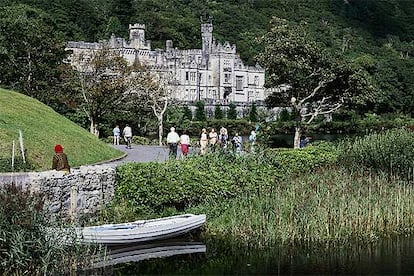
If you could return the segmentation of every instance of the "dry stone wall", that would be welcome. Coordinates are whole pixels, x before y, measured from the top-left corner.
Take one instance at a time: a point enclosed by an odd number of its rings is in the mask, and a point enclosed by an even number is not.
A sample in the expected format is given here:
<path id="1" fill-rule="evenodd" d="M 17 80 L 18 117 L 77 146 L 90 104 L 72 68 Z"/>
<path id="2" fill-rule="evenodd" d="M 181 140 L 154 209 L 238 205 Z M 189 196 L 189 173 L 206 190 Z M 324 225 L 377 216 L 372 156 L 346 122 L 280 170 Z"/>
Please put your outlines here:
<path id="1" fill-rule="evenodd" d="M 58 171 L 51 171 L 8 174 L 0 174 L 0 184 L 9 184 L 14 183 L 33 192 L 39 192 L 43 194 L 45 199 L 45 207 L 49 214 L 53 216 L 59 215 L 68 216 L 77 216 L 94 213 L 111 200 L 114 194 L 114 188 L 116 172 L 114 167 L 103 165 L 97 165 L 93 166 L 83 166 L 78 169 L 73 169 L 71 173 L 67 175 Z"/>

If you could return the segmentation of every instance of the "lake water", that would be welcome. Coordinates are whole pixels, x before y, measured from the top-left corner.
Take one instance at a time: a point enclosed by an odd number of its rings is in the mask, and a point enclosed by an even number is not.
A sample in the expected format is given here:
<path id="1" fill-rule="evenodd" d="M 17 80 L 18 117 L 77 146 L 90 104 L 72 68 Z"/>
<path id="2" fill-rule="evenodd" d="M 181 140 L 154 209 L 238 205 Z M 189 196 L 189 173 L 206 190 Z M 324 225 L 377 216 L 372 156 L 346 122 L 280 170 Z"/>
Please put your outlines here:
<path id="1" fill-rule="evenodd" d="M 133 262 L 126 264 L 120 264 L 100 270 L 98 274 L 115 275 L 236 275 L 304 275 L 308 274 L 325 275 L 341 274 L 346 275 L 414 275 L 414 237 L 402 237 L 384 240 L 368 245 L 347 244 L 328 247 L 323 246 L 315 247 L 308 246 L 304 247 L 274 246 L 260 249 L 246 246 L 228 239 L 219 239 L 215 236 L 202 241 L 205 245 L 205 252 L 172 256 L 163 258 L 151 258 L 137 262 Z"/>
<path id="2" fill-rule="evenodd" d="M 293 148 L 293 146 L 294 134 L 277 134 L 279 135 L 274 135 L 270 137 L 269 142 L 269 146 L 275 148 Z M 311 143 L 317 141 L 335 141 L 348 137 L 352 136 L 351 135 L 345 134 L 315 134 L 311 135 L 308 135 L 312 137 Z"/>

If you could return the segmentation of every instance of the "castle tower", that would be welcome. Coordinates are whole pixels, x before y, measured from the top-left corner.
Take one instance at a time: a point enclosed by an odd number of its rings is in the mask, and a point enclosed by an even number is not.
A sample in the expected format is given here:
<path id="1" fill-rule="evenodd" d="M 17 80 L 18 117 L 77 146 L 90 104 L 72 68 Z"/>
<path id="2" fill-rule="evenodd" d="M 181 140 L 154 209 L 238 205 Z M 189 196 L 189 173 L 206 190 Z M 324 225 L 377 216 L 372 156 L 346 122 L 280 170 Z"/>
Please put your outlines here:
<path id="1" fill-rule="evenodd" d="M 207 23 L 202 23 L 201 25 L 202 45 L 202 52 L 204 57 L 208 57 L 211 52 L 213 40 L 213 36 L 212 34 L 213 30 L 213 26 L 211 22 Z"/>
<path id="2" fill-rule="evenodd" d="M 129 34 L 130 32 L 129 38 L 131 43 L 135 48 L 140 49 L 144 47 L 145 45 L 145 24 L 139 24 L 138 23 L 131 25 L 130 23 L 129 26 Z"/>

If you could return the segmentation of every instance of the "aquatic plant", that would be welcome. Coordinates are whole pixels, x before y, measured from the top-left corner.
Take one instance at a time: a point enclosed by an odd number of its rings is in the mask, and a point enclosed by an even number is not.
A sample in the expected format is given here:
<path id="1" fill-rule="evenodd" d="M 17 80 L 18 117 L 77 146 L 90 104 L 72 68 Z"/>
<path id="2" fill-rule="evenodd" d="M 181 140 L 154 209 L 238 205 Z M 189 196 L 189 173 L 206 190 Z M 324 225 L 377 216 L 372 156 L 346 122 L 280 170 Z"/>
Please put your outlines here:
<path id="1" fill-rule="evenodd" d="M 304 174 L 299 177 L 282 182 L 277 181 L 270 192 L 259 194 L 245 194 L 226 201 L 211 201 L 185 211 L 206 214 L 208 218 L 207 223 L 207 235 L 229 235 L 256 246 L 266 246 L 278 243 L 286 244 L 331 243 L 337 243 L 353 240 L 367 242 L 374 241 L 381 237 L 391 236 L 401 234 L 414 233 L 414 188 L 405 181 L 397 180 L 390 182 L 385 175 L 371 175 L 367 177 L 357 177 L 342 169 L 331 169 L 312 174 Z"/>
<path id="2" fill-rule="evenodd" d="M 45 275 L 69 273 L 70 269 L 74 269 L 87 265 L 88 258 L 84 258 L 95 253 L 94 247 L 86 246 L 82 246 L 76 243 L 66 244 L 62 241 L 61 231 L 47 231 L 48 227 L 53 225 L 48 220 L 43 208 L 43 200 L 41 194 L 32 193 L 14 185 L 1 185 L 0 192 L 0 274 L 5 275 Z"/>
<path id="3" fill-rule="evenodd" d="M 413 180 L 414 158 L 414 132 L 403 128 L 399 129 L 395 129 L 360 137 L 342 142 L 339 146 L 339 157 L 340 162 L 354 171 L 364 172 L 383 172 L 390 176 L 397 176 Z"/>

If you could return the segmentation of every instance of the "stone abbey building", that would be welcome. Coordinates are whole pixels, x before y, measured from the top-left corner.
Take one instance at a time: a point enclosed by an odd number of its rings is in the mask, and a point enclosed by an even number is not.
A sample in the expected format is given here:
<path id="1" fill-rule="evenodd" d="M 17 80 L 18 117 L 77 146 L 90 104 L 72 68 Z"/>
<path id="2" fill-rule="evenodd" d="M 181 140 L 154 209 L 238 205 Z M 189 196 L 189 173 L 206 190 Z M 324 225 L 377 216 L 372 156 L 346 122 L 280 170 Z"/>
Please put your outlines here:
<path id="1" fill-rule="evenodd" d="M 264 83 L 265 79 L 265 70 L 258 65 L 254 66 L 245 65 L 236 51 L 236 47 L 228 42 L 222 43 L 216 42 L 213 36 L 213 24 L 204 22 L 201 26 L 202 49 L 175 49 L 171 40 L 166 40 L 166 49 L 151 49 L 151 42 L 145 39 L 145 24 L 129 24 L 129 40 L 113 36 L 109 39 L 95 43 L 79 42 L 68 42 L 67 49 L 72 50 L 74 55 L 105 48 L 112 49 L 121 55 L 131 64 L 137 61 L 148 66 L 152 70 L 171 75 L 170 90 L 174 99 L 184 103 L 190 104 L 200 100 L 210 105 L 233 103 L 240 107 L 249 105 L 254 102 L 259 105 L 263 104 L 265 97 Z"/>

